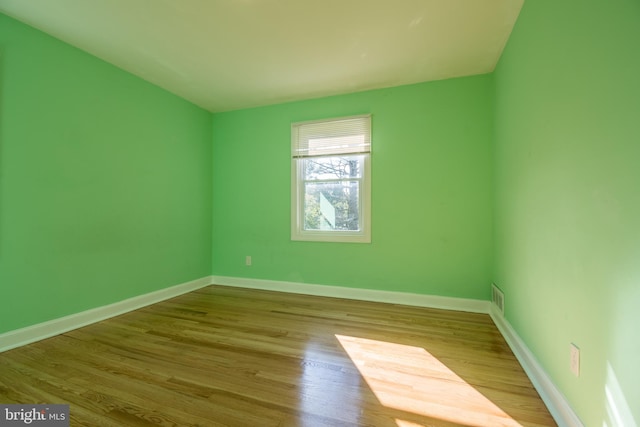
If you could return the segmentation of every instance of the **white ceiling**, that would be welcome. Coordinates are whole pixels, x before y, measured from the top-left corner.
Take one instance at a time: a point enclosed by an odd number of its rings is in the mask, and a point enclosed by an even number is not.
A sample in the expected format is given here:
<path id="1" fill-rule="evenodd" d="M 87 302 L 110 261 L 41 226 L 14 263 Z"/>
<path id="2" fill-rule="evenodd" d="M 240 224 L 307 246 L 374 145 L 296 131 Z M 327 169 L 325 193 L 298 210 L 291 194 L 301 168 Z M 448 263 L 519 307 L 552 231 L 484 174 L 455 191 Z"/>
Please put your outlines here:
<path id="1" fill-rule="evenodd" d="M 216 112 L 419 82 L 486 73 L 493 71 L 514 25 L 524 0 L 169 0 L 0 0 L 0 11 L 92 54 L 186 99 L 212 112 Z"/>

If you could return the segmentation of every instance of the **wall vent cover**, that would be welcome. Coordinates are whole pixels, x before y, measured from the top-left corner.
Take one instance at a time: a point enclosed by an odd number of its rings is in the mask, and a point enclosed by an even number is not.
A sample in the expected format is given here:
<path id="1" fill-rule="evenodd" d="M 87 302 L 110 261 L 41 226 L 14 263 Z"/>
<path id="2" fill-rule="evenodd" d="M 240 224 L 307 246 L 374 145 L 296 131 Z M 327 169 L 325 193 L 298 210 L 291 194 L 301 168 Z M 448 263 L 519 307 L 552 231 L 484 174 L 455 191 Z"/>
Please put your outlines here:
<path id="1" fill-rule="evenodd" d="M 500 313 L 504 315 L 504 293 L 494 284 L 492 284 L 492 302 L 496 307 L 499 311 Z"/>

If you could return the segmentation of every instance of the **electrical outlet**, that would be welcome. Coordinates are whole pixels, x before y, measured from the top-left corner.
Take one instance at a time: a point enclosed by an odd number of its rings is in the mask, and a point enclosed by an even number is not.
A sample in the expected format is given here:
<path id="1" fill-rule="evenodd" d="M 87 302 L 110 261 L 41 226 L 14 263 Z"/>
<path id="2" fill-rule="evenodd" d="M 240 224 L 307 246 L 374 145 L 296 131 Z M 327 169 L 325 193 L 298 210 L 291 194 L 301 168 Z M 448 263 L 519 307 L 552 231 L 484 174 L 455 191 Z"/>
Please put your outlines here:
<path id="1" fill-rule="evenodd" d="M 251 266 L 252 264 L 252 257 L 250 256 L 246 256 L 245 262 L 246 266 Z"/>
<path id="2" fill-rule="evenodd" d="M 571 371 L 577 378 L 580 374 L 580 350 L 575 344 L 571 343 L 570 346 L 570 365 Z"/>

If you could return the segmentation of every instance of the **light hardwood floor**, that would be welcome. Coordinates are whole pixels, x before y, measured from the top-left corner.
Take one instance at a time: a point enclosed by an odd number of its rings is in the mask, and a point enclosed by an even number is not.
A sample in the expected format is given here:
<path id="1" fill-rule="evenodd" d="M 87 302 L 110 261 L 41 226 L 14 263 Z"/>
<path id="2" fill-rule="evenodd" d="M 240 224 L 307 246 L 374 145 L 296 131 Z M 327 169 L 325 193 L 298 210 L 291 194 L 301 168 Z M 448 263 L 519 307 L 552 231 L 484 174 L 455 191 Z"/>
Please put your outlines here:
<path id="1" fill-rule="evenodd" d="M 556 424 L 488 315 L 215 286 L 209 287 L 108 320 L 0 354 L 0 403 L 70 403 L 71 425 L 98 426 L 299 426 L 308 427 L 337 426 L 410 427 L 422 426 L 552 426 Z"/>

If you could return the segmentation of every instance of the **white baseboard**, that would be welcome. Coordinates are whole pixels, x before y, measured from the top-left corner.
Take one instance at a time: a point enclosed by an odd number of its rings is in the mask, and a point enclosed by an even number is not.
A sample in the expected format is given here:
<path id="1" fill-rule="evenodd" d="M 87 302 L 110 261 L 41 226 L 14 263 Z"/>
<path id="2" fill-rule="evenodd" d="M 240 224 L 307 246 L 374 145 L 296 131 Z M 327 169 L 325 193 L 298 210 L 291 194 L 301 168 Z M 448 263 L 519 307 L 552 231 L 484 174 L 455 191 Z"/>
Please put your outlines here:
<path id="1" fill-rule="evenodd" d="M 378 302 L 451 310 L 488 314 L 490 303 L 487 301 L 409 293 L 345 287 L 302 283 L 256 279 L 219 276 L 213 276 L 213 284 L 234 287 L 239 287 L 292 293 Z"/>
<path id="2" fill-rule="evenodd" d="M 582 423 L 573 410 L 564 396 L 557 388 L 533 354 L 508 322 L 489 301 L 456 298 L 407 293 L 300 283 L 235 277 L 213 276 L 213 284 L 234 287 L 240 287 L 321 296 L 342 298 L 416 306 L 479 313 L 489 314 L 520 363 L 549 410 L 554 419 L 560 427 L 583 427 Z"/>
<path id="3" fill-rule="evenodd" d="M 28 344 L 60 334 L 128 312 L 210 285 L 212 281 L 211 275 L 202 278 L 121 301 L 108 305 L 88 310 L 34 325 L 0 334 L 0 352 Z"/>
<path id="4" fill-rule="evenodd" d="M 205 287 L 212 284 L 302 294 L 406 305 L 460 311 L 489 314 L 530 379 L 554 418 L 560 427 L 583 427 L 582 423 L 573 410 L 529 349 L 506 319 L 494 307 L 489 301 L 397 292 L 312 284 L 245 278 L 218 276 L 207 276 L 192 281 L 118 302 L 5 333 L 0 335 L 0 352 L 5 351 L 94 323 Z"/>
<path id="5" fill-rule="evenodd" d="M 491 305 L 489 313 L 497 327 L 523 368 L 549 410 L 554 419 L 560 427 L 583 427 L 583 424 L 571 407 L 564 395 L 560 392 L 534 355 L 510 324 L 498 310 L 495 306 Z"/>

